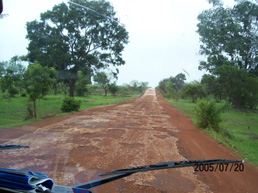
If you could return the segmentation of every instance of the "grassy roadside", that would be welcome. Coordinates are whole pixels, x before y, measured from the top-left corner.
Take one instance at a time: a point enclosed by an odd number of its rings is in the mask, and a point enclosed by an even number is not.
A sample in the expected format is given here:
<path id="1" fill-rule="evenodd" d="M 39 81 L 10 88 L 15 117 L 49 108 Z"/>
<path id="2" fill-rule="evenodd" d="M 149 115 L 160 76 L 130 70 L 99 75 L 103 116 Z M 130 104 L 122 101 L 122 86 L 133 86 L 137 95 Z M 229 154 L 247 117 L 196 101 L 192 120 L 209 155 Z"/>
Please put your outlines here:
<path id="1" fill-rule="evenodd" d="M 223 120 L 220 126 L 223 132 L 217 133 L 210 129 L 204 129 L 207 134 L 216 140 L 220 143 L 224 145 L 238 156 L 243 159 L 244 159 L 249 163 L 258 167 L 258 120 L 257 111 L 253 111 L 249 110 L 243 111 L 238 110 L 228 107 L 223 109 L 224 111 L 221 116 Z M 194 112 L 194 107 L 197 105 L 188 100 L 183 100 L 181 99 L 177 101 L 173 99 L 166 99 L 170 104 L 182 112 L 187 116 L 191 118 L 195 126 L 197 122 Z M 225 107 L 225 103 L 221 102 L 222 103 L 217 103 L 218 106 Z"/>
<path id="2" fill-rule="evenodd" d="M 38 119 L 25 120 L 27 107 L 29 98 L 27 97 L 22 97 L 17 95 L 16 97 L 8 99 L 3 98 L 3 96 L 0 96 L 0 128 L 6 128 L 19 125 L 29 123 L 38 120 L 47 115 L 54 114 L 55 116 L 62 115 L 61 108 L 62 103 L 65 95 L 46 95 L 43 99 L 37 100 L 37 107 Z M 76 97 L 74 98 L 82 101 L 81 105 L 80 110 L 86 109 L 99 106 L 119 103 L 137 96 L 136 94 L 132 94 L 125 97 L 121 96 L 114 97 L 110 95 L 105 96 L 101 95 L 91 95 L 83 97 Z"/>

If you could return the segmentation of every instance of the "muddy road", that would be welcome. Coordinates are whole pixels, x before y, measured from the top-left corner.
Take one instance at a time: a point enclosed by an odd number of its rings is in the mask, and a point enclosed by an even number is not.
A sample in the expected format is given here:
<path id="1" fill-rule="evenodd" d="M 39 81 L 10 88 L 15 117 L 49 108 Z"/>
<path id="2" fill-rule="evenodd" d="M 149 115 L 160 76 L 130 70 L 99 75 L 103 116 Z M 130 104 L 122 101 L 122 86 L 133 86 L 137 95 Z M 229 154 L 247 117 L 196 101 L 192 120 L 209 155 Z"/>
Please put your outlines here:
<path id="1" fill-rule="evenodd" d="M 59 185 L 73 185 L 101 178 L 97 175 L 112 170 L 169 161 L 196 159 L 217 159 L 221 158 L 232 159 L 240 159 L 230 153 L 227 149 L 210 138 L 192 124 L 191 120 L 167 103 L 162 96 L 153 89 L 148 89 L 144 94 L 131 100 L 118 104 L 89 109 L 71 114 L 48 119 L 9 129 L 0 129 L 0 144 L 12 144 L 29 145 L 30 149 L 21 149 L 0 151 L 1 156 L 0 167 L 29 170 L 45 173 Z M 183 192 L 258 192 L 258 170 L 246 164 L 244 172 L 195 172 L 192 167 L 147 172 L 135 174 L 125 178 L 91 189 L 94 192 Z"/>

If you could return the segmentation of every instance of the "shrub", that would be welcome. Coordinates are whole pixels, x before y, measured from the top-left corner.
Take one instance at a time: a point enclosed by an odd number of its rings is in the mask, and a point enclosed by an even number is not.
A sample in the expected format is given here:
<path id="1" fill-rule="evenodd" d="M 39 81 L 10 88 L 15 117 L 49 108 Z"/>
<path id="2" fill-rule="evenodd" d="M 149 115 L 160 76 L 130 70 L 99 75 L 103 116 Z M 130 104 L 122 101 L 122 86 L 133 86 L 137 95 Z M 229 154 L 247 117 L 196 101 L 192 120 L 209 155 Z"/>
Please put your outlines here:
<path id="1" fill-rule="evenodd" d="M 26 93 L 22 93 L 21 96 L 22 97 L 26 97 Z"/>
<path id="2" fill-rule="evenodd" d="M 115 98 L 116 96 L 117 91 L 118 93 L 119 87 L 115 84 L 117 83 L 113 83 L 109 85 L 109 90 L 112 94 Z"/>
<path id="3" fill-rule="evenodd" d="M 19 90 L 14 87 L 11 87 L 8 91 L 8 92 L 11 98 L 12 97 L 13 97 L 17 94 L 18 94 L 19 91 L 17 91 Z"/>
<path id="4" fill-rule="evenodd" d="M 74 98 L 70 97 L 66 97 L 63 101 L 62 106 L 61 108 L 62 112 L 66 112 L 79 111 L 80 105 L 81 105 L 81 101 L 79 100 L 75 100 Z"/>
<path id="5" fill-rule="evenodd" d="M 195 108 L 195 114 L 197 118 L 197 126 L 201 128 L 206 128 L 210 126 L 213 130 L 218 131 L 219 131 L 219 124 L 222 120 L 220 116 L 221 112 L 221 111 L 216 105 L 214 100 L 199 100 L 197 105 Z"/>

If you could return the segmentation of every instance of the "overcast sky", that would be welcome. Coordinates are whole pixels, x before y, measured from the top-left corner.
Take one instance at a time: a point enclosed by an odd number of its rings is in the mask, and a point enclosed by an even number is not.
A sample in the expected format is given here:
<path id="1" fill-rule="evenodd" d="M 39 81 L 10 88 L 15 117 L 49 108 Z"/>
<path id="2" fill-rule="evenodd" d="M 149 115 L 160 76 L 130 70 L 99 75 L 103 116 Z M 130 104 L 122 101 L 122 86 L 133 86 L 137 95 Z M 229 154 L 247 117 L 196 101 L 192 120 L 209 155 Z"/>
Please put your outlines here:
<path id="1" fill-rule="evenodd" d="M 196 32 L 197 28 L 197 16 L 205 9 L 211 7 L 206 0 L 125 0 L 110 0 L 114 7 L 120 22 L 124 24 L 129 34 L 129 43 L 125 48 L 123 55 L 126 64 L 118 69 L 120 70 L 118 84 L 129 83 L 133 80 L 148 82 L 151 87 L 156 87 L 159 81 L 170 76 L 175 76 L 179 73 L 184 73 L 184 69 L 190 76 L 186 75 L 188 83 L 193 80 L 200 80 L 204 72 L 198 71 L 199 61 L 203 59 L 199 54 L 199 37 Z M 13 55 L 26 55 L 27 51 L 28 41 L 25 39 L 26 33 L 25 25 L 27 21 L 31 21 L 37 19 L 39 20 L 40 13 L 51 10 L 54 5 L 63 2 L 60 0 L 3 0 L 4 6 L 3 14 L 9 15 L 0 20 L 0 61 L 8 61 Z M 224 0 L 225 5 L 233 5 L 234 0 Z"/>

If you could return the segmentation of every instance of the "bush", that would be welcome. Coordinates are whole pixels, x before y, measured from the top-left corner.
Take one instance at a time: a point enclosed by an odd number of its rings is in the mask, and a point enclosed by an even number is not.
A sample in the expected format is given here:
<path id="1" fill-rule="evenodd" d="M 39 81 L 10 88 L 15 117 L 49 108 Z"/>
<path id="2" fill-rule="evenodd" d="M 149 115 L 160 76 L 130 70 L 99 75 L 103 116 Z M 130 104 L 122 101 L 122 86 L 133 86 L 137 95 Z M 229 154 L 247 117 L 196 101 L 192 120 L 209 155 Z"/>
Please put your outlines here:
<path id="1" fill-rule="evenodd" d="M 118 93 L 119 87 L 115 84 L 117 83 L 113 83 L 109 85 L 109 90 L 112 94 L 115 98 L 116 96 L 117 91 Z"/>
<path id="2" fill-rule="evenodd" d="M 26 97 L 26 95 L 27 94 L 23 93 L 22 92 L 21 97 Z"/>
<path id="3" fill-rule="evenodd" d="M 201 128 L 206 128 L 210 126 L 213 130 L 218 131 L 219 131 L 219 123 L 223 120 L 220 118 L 221 110 L 218 108 L 217 108 L 214 100 L 199 100 L 197 105 L 195 108 L 195 114 L 197 118 L 197 126 Z"/>
<path id="4" fill-rule="evenodd" d="M 8 91 L 8 92 L 11 98 L 12 97 L 13 97 L 17 94 L 18 94 L 19 91 L 17 91 L 19 90 L 14 87 L 11 87 Z"/>
<path id="5" fill-rule="evenodd" d="M 63 101 L 62 106 L 61 108 L 62 112 L 66 112 L 79 111 L 80 105 L 81 105 L 81 101 L 79 100 L 75 100 L 74 98 L 70 97 L 66 97 Z"/>

